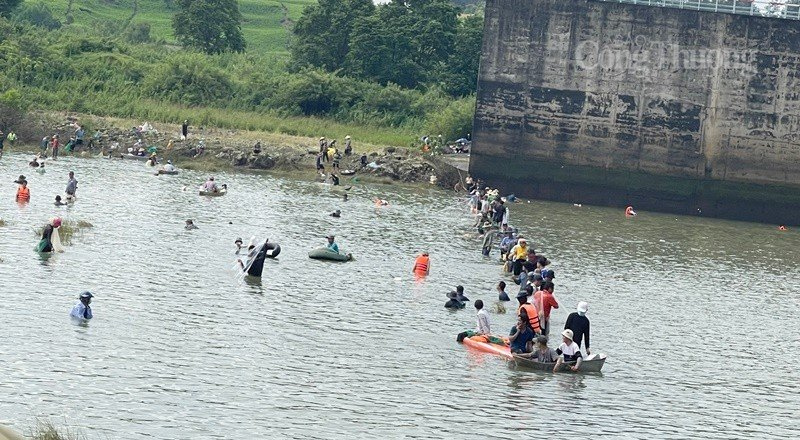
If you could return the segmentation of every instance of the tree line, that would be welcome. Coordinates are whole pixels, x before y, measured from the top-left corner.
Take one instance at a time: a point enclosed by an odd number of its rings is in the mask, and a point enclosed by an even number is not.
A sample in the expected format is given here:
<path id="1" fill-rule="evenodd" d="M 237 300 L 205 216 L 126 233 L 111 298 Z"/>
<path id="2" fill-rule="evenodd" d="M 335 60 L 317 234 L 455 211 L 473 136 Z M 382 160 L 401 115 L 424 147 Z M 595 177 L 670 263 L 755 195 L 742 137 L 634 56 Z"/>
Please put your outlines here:
<path id="1" fill-rule="evenodd" d="M 308 116 L 328 118 L 340 123 L 387 128 L 395 132 L 440 135 L 453 140 L 470 132 L 474 103 L 474 91 L 482 27 L 481 17 L 458 18 L 458 10 L 446 0 L 418 0 L 375 6 L 368 0 L 325 0 L 306 9 L 294 28 L 290 57 L 247 53 L 240 29 L 241 16 L 235 0 L 174 0 L 176 36 L 186 49 L 178 52 L 162 42 L 151 41 L 148 23 L 134 23 L 123 32 L 109 23 L 97 28 L 71 28 L 66 33 L 44 3 L 8 6 L 15 0 L 0 0 L 0 17 L 0 32 L 0 95 L 13 90 L 17 105 L 127 117 L 166 119 L 186 107 L 210 109 L 204 115 L 216 114 L 214 108 L 285 117 Z M 250 126 L 256 118 L 242 117 L 242 128 L 270 128 Z M 154 106 L 154 101 L 177 106 L 168 112 L 170 106 Z M 211 13 L 225 14 L 224 19 Z"/>

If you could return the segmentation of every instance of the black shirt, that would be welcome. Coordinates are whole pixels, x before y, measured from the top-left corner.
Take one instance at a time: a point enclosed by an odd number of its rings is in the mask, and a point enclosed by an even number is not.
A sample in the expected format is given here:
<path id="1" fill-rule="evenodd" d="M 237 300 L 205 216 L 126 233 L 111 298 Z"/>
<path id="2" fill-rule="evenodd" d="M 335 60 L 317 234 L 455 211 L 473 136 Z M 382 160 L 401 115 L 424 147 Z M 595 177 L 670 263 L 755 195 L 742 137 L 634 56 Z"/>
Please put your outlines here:
<path id="1" fill-rule="evenodd" d="M 565 329 L 569 329 L 573 331 L 573 341 L 580 347 L 582 341 L 585 335 L 585 346 L 587 350 L 590 348 L 590 323 L 588 317 L 579 315 L 578 312 L 572 312 L 568 317 L 565 324 Z"/>

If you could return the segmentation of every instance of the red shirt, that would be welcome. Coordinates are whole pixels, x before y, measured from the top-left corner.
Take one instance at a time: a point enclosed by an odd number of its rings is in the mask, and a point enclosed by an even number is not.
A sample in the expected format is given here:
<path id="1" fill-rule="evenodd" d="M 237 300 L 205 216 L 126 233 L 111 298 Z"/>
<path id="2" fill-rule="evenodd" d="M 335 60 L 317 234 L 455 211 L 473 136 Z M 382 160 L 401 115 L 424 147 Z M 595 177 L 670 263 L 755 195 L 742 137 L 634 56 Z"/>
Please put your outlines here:
<path id="1" fill-rule="evenodd" d="M 533 294 L 533 303 L 539 310 L 543 310 L 545 318 L 549 318 L 552 308 L 559 309 L 559 305 L 552 294 L 548 291 L 539 290 Z"/>

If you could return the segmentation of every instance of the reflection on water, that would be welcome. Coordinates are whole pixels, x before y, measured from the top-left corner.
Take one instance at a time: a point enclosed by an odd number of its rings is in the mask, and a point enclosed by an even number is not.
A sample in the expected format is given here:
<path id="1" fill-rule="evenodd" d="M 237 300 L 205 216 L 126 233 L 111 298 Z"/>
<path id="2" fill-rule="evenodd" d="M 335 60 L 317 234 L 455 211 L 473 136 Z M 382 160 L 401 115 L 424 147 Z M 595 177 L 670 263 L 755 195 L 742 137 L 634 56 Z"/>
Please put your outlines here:
<path id="1" fill-rule="evenodd" d="M 553 329 L 558 329 L 580 300 L 589 301 L 593 350 L 610 355 L 602 374 L 582 375 L 521 371 L 494 357 L 471 353 L 455 342 L 457 332 L 476 326 L 473 306 L 453 313 L 444 309 L 445 293 L 462 283 L 470 300 L 483 299 L 494 312 L 500 266 L 482 256 L 459 199 L 435 190 L 355 184 L 346 203 L 340 190 L 317 184 L 245 174 L 216 176 L 231 188 L 227 197 L 199 198 L 194 190 L 207 176 L 192 172 L 156 177 L 140 162 L 65 159 L 50 163 L 47 174 L 30 176 L 32 204 L 21 209 L 13 201 L 13 184 L 1 183 L 0 216 L 9 223 L 0 229 L 0 282 L 6 293 L 1 343 L 0 419 L 24 431 L 40 415 L 84 429 L 90 438 L 161 439 L 208 438 L 502 438 L 568 429 L 576 436 L 735 438 L 789 438 L 795 432 L 785 420 L 798 412 L 796 364 L 800 361 L 798 231 L 780 232 L 773 226 L 644 213 L 627 220 L 621 210 L 536 202 L 511 205 L 511 219 L 554 264 L 560 308 L 552 312 Z M 30 232 L 56 214 L 94 224 L 60 255 L 40 256 L 33 251 L 38 239 Z M 282 245 L 280 258 L 267 261 L 262 280 L 241 277 L 235 269 L 234 238 L 256 235 Z M 308 260 L 307 251 L 321 245 L 329 232 L 357 259 L 346 264 Z M 74 326 L 68 317 L 78 292 L 92 290 L 94 318 L 87 326 Z M 69 169 L 77 172 L 79 201 L 69 209 L 53 207 L 51 200 L 64 189 Z M 28 170 L 23 156 L 6 155 L 0 163 L 2 183 Z M 431 253 L 432 274 L 417 282 L 411 272 L 415 255 L 423 250 Z M 490 314 L 496 332 L 507 334 L 515 318 L 512 312 Z M 198 231 L 182 230 L 186 218 L 194 218 Z M 392 205 L 376 209 L 372 197 L 387 199 Z M 342 219 L 327 215 L 341 208 Z"/>

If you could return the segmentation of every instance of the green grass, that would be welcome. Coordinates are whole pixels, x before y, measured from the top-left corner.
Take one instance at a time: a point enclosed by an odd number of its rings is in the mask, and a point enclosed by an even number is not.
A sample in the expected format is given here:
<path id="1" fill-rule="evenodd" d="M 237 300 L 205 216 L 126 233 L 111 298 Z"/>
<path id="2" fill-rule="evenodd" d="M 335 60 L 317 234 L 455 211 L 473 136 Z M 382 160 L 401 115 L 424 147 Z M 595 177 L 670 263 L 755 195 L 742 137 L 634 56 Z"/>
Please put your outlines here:
<path id="1" fill-rule="evenodd" d="M 244 19 L 242 29 L 250 52 L 261 54 L 286 54 L 291 24 L 299 18 L 305 5 L 316 4 L 316 0 L 288 0 L 284 1 L 266 0 L 240 0 L 240 8 Z M 133 11 L 134 0 L 74 0 L 72 10 L 74 22 L 71 26 L 92 29 L 110 20 L 122 22 L 130 18 Z M 132 22 L 145 22 L 151 25 L 151 35 L 156 39 L 162 39 L 172 44 L 176 41 L 171 29 L 171 18 L 174 12 L 168 8 L 166 0 L 138 0 L 138 11 Z M 46 0 L 45 2 L 53 11 L 57 19 L 65 23 L 68 0 Z M 37 3 L 42 0 L 25 0 L 26 3 Z"/>
<path id="2" fill-rule="evenodd" d="M 189 118 L 195 125 L 211 127 L 280 133 L 295 136 L 316 137 L 322 134 L 330 138 L 341 139 L 348 135 L 363 142 L 378 145 L 407 146 L 415 139 L 415 132 L 405 127 L 391 127 L 339 122 L 329 119 L 314 117 L 290 116 L 282 116 L 267 112 L 261 113 L 230 109 L 204 108 L 189 108 L 163 102 L 154 102 L 143 101 L 133 104 L 128 108 L 111 109 L 99 113 L 105 116 L 111 116 L 172 123 Z"/>

